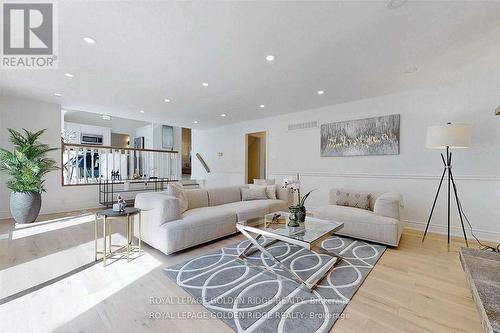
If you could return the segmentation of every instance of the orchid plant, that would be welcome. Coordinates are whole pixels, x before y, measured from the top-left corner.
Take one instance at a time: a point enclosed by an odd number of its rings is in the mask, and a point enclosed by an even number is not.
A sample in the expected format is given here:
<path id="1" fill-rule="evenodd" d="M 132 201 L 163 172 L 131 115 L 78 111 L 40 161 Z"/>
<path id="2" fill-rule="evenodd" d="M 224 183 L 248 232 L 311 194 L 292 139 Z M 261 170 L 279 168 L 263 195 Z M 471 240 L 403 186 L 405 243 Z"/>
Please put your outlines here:
<path id="1" fill-rule="evenodd" d="M 292 192 L 298 193 L 297 194 L 297 205 L 295 205 L 301 209 L 301 210 L 305 210 L 304 208 L 305 206 L 305 202 L 309 196 L 314 190 L 309 191 L 305 196 L 301 197 L 301 191 L 300 193 L 301 186 L 300 177 L 298 173 L 295 179 L 289 178 L 284 178 L 283 181 L 283 188 L 290 188 Z"/>

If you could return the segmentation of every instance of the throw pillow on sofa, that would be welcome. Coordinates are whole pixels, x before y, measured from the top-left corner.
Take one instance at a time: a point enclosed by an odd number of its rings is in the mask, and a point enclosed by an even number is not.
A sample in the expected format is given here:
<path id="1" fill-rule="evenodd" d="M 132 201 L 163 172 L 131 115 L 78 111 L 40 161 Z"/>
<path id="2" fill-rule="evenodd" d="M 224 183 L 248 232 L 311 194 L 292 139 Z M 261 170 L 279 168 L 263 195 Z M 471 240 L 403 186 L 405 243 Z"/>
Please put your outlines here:
<path id="1" fill-rule="evenodd" d="M 266 187 L 262 186 L 263 187 L 247 188 L 241 188 L 241 193 L 242 201 L 259 200 L 263 200 L 267 199 L 266 191 Z"/>
<path id="2" fill-rule="evenodd" d="M 335 194 L 334 203 L 340 206 L 345 206 L 369 210 L 370 193 L 359 192 L 347 190 L 336 190 Z"/>
<path id="3" fill-rule="evenodd" d="M 181 214 L 185 212 L 188 208 L 188 198 L 186 193 L 181 183 L 175 182 L 177 183 L 172 183 L 168 184 L 167 189 L 167 194 L 176 198 L 179 199 L 179 204 L 180 212 Z"/>
<path id="4" fill-rule="evenodd" d="M 400 218 L 400 213 L 399 209 L 401 204 L 402 199 L 399 193 L 392 192 L 388 192 L 381 195 L 376 199 L 373 210 L 375 215 L 383 216 L 393 218 L 399 220 Z"/>
<path id="5" fill-rule="evenodd" d="M 264 188 L 268 199 L 277 199 L 276 193 L 277 189 L 276 185 L 260 185 L 250 184 L 249 187 L 250 189 L 255 188 Z"/>

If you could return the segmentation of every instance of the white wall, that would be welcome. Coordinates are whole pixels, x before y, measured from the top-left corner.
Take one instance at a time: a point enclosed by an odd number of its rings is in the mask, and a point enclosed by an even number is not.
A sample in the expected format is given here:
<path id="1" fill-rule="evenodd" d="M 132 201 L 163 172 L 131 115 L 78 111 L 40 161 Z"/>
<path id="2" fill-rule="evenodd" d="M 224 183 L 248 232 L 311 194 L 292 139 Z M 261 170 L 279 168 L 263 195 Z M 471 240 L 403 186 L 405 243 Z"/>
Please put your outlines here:
<path id="1" fill-rule="evenodd" d="M 182 128 L 180 127 L 173 126 L 173 150 L 179 152 L 179 160 L 176 165 L 178 174 L 180 175 L 182 174 L 181 151 L 182 153 Z M 167 148 L 163 148 L 163 143 L 162 139 L 163 135 L 163 124 L 153 123 L 153 149 L 157 149 L 162 150 Z"/>
<path id="2" fill-rule="evenodd" d="M 145 148 L 150 149 L 164 149 L 162 145 L 162 124 L 153 123 L 136 129 L 135 137 L 144 136 L 145 138 Z M 173 126 L 173 137 L 174 143 L 173 150 L 179 152 L 179 159 L 182 148 L 182 128 Z M 178 175 L 182 174 L 182 165 L 181 160 L 177 163 Z"/>
<path id="3" fill-rule="evenodd" d="M 268 130 L 268 177 L 279 179 L 300 172 L 305 189 L 317 189 L 308 202 L 309 208 L 326 204 L 328 200 L 328 189 L 332 187 L 345 187 L 375 191 L 399 190 L 404 196 L 405 206 L 402 214 L 409 227 L 420 229 L 424 227 L 442 169 L 442 164 L 438 151 L 425 148 L 426 128 L 431 125 L 444 124 L 449 121 L 470 123 L 472 127 L 472 140 L 470 149 L 453 151 L 454 164 L 453 168 L 462 203 L 478 235 L 483 239 L 500 240 L 500 117 L 495 117 L 492 110 L 500 104 L 500 76 L 450 86 L 383 96 L 291 114 L 241 123 L 209 130 L 193 130 L 193 154 L 200 153 L 213 173 L 207 174 L 197 159 L 193 159 L 193 178 L 206 180 L 207 187 L 243 183 L 245 179 L 245 133 Z M 286 130 L 289 124 L 317 120 L 320 124 L 390 114 L 401 114 L 400 145 L 400 154 L 392 156 L 320 157 L 320 128 L 291 131 Z M 431 231 L 446 232 L 446 194 L 442 191 L 434 216 Z M 455 234 L 460 230 L 453 202 L 453 230 Z M 217 152 L 224 152 L 222 157 L 217 157 Z"/>
<path id="4" fill-rule="evenodd" d="M 110 120 L 106 120 L 102 119 L 102 114 L 97 114 L 92 112 L 71 110 L 63 110 L 63 121 L 74 124 L 95 126 L 98 128 L 109 128 L 111 133 L 121 134 L 125 134 L 129 136 L 132 141 L 135 136 L 136 129 L 152 123 L 113 116 Z"/>
<path id="5" fill-rule="evenodd" d="M 41 137 L 41 140 L 53 147 L 60 147 L 61 127 L 61 113 L 59 105 L 26 99 L 8 96 L 0 96 L 0 147 L 11 148 L 7 128 L 20 129 L 25 128 L 31 130 L 47 129 L 46 133 Z M 47 192 L 42 194 L 42 213 L 48 213 L 98 207 L 98 190 L 97 186 L 63 187 L 61 184 L 61 175 L 60 171 L 54 171 L 47 176 L 46 187 Z M 0 218 L 5 218 L 10 217 L 9 206 L 9 191 L 5 184 L 5 175 L 0 174 Z M 58 161 L 57 165 L 60 165 L 60 151 L 55 151 L 50 156 Z"/>
<path id="6" fill-rule="evenodd" d="M 131 142 L 131 147 L 134 147 L 134 138 L 140 137 L 144 137 L 144 147 L 142 148 L 148 149 L 152 149 L 154 148 L 153 135 L 153 124 L 149 124 L 135 129 L 135 135 L 132 137 Z"/>
<path id="7" fill-rule="evenodd" d="M 81 134 L 86 134 L 103 135 L 103 145 L 107 146 L 111 146 L 111 128 L 84 124 L 69 122 L 64 122 L 64 131 L 68 132 L 71 131 L 75 133 L 74 139 L 66 141 L 68 143 L 81 144 Z"/>

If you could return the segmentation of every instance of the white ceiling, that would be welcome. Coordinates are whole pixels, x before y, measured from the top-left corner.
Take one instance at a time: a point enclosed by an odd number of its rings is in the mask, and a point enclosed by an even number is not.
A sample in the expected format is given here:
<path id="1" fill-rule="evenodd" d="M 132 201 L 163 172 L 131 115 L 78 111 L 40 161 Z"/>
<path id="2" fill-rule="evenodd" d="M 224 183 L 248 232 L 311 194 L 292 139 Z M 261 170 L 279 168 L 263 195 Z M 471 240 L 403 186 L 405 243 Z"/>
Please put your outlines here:
<path id="1" fill-rule="evenodd" d="M 339 103 L 447 82 L 465 79 L 469 76 L 500 69 L 500 1 L 410 1 L 399 8 L 389 9 L 386 1 L 314 2 L 247 2 L 59 1 L 59 70 L 0 70 L 0 88 L 3 92 L 59 103 L 65 108 L 197 128 L 205 128 Z M 98 42 L 94 45 L 86 45 L 81 39 L 89 35 Z M 275 62 L 267 62 L 264 57 L 270 53 L 276 57 Z M 75 74 L 74 78 L 64 77 L 65 72 Z M 404 73 L 416 66 L 418 70 L 413 73 Z M 64 95 L 60 98 L 54 97 L 55 91 Z M 202 87 L 201 82 L 209 82 L 209 87 Z M 324 90 L 325 94 L 317 95 L 316 90 Z"/>

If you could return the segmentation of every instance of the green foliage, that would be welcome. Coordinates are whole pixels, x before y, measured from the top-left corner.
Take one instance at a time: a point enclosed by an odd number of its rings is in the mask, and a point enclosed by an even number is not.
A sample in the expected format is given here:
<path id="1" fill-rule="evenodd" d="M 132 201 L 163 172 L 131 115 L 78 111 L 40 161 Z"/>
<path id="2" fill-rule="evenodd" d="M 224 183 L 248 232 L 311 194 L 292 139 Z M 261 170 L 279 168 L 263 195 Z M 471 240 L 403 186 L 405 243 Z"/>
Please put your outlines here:
<path id="1" fill-rule="evenodd" d="M 10 140 L 14 145 L 14 151 L 9 151 L 0 147 L 0 171 L 4 171 L 9 177 L 7 183 L 7 187 L 15 192 L 44 192 L 44 177 L 49 172 L 58 169 L 56 166 L 56 161 L 47 157 L 47 153 L 58 148 L 50 148 L 49 146 L 38 141 L 38 139 L 45 131 L 45 129 L 35 132 L 31 132 L 23 128 L 24 134 L 12 129 L 8 129 L 10 136 Z"/>
<path id="2" fill-rule="evenodd" d="M 299 202 L 298 206 L 301 207 L 303 207 L 305 204 L 305 202 L 309 196 L 314 190 L 314 189 L 310 191 L 303 197 L 302 198 L 301 200 L 299 197 Z"/>

